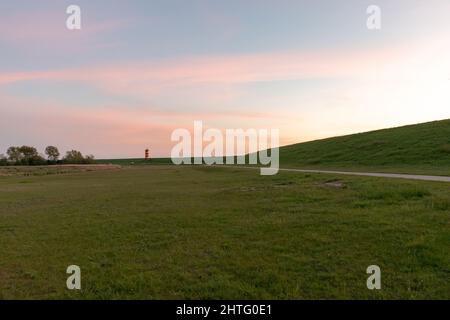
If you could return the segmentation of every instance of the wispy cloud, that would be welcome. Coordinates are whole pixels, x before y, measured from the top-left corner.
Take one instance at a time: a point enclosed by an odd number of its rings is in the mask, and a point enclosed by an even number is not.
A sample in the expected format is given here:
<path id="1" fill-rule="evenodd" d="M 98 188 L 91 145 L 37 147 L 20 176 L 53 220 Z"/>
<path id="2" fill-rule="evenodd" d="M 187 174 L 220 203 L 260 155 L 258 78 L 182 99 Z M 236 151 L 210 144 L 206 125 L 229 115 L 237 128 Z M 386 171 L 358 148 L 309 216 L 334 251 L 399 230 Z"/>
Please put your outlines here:
<path id="1" fill-rule="evenodd" d="M 73 69 L 21 72 L 0 73 L 0 86 L 17 82 L 35 80 L 81 82 L 100 89 L 110 94 L 117 94 L 145 98 L 166 90 L 172 90 L 177 87 L 212 86 L 227 86 L 256 82 L 321 78 L 352 77 L 365 73 L 370 69 L 376 70 L 382 64 L 391 62 L 402 58 L 402 50 L 398 48 L 381 48 L 372 50 L 362 50 L 347 51 L 340 50 L 317 52 L 288 52 L 222 56 L 209 56 L 188 58 L 175 60 L 149 61 L 126 63 L 119 63 L 115 65 L 92 66 Z"/>
<path id="2" fill-rule="evenodd" d="M 293 142 L 412 122 L 449 117 L 450 49 L 448 43 L 449 21 L 445 15 L 449 6 L 448 1 L 432 0 L 433 5 L 410 1 L 411 7 L 383 0 L 383 29 L 376 33 L 365 30 L 365 8 L 356 0 L 354 6 L 347 5 L 337 16 L 328 10 L 322 17 L 325 0 L 309 4 L 295 3 L 303 9 L 300 20 L 290 12 L 293 6 L 267 1 L 274 10 L 254 10 L 253 4 L 239 2 L 197 7 L 178 2 L 185 10 L 175 13 L 165 1 L 157 2 L 138 1 L 102 9 L 101 5 L 84 1 L 83 32 L 71 32 L 65 28 L 66 12 L 58 0 L 37 6 L 41 10 L 29 10 L 22 4 L 5 6 L 16 13 L 0 12 L 0 53 L 2 57 L 0 73 L 0 152 L 9 145 L 29 143 L 38 146 L 55 141 L 63 148 L 74 147 L 103 157 L 140 155 L 144 146 L 149 146 L 156 154 L 167 155 L 171 145 L 169 140 L 171 130 L 180 127 L 190 128 L 193 120 L 203 120 L 206 125 L 219 128 L 240 127 L 280 127 L 283 142 Z"/>
<path id="3" fill-rule="evenodd" d="M 127 25 L 129 21 L 122 19 L 89 21 L 89 23 L 83 23 L 82 31 L 71 31 L 67 29 L 65 25 L 67 17 L 62 6 L 59 11 L 25 11 L 15 14 L 2 16 L 0 19 L 0 44 L 13 48 L 28 50 L 37 48 L 41 51 L 45 50 L 50 53 L 53 51 L 60 52 L 64 52 L 73 54 L 81 50 L 91 50 L 102 45 L 101 37 Z"/>
<path id="4" fill-rule="evenodd" d="M 151 146 L 153 155 L 164 156 L 170 153 L 171 143 L 170 138 L 173 129 L 182 128 L 190 129 L 194 120 L 203 120 L 208 125 L 219 127 L 227 122 L 239 119 L 245 123 L 263 122 L 266 126 L 280 115 L 263 113 L 239 112 L 177 112 L 149 110 L 144 108 L 136 109 L 118 105 L 101 107 L 95 106 L 91 108 L 79 107 L 57 103 L 42 102 L 27 98 L 15 97 L 2 94 L 0 100 L 5 107 L 1 108 L 0 127 L 2 131 L 2 141 L 8 141 L 8 145 L 0 145 L 0 153 L 12 144 L 33 144 L 43 149 L 46 143 L 54 143 L 64 149 L 74 148 L 93 153 L 101 157 L 126 156 L 139 156 L 144 146 Z M 21 124 L 21 129 L 17 131 L 17 123 Z M 120 154 L 115 152 L 111 150 L 120 150 Z"/>

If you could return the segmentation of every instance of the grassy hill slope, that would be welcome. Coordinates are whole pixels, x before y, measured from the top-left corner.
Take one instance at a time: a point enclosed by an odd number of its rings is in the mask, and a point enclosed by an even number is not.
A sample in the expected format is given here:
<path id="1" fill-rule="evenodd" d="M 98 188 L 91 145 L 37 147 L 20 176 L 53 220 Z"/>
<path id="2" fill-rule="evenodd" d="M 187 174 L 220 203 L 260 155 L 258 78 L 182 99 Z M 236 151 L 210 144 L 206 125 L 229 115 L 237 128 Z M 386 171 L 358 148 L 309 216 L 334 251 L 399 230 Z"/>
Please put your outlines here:
<path id="1" fill-rule="evenodd" d="M 281 167 L 323 168 L 332 169 L 341 169 L 358 171 L 363 170 L 394 172 L 423 173 L 450 175 L 450 119 L 445 120 L 380 130 L 363 133 L 325 139 L 287 146 L 280 149 Z"/>

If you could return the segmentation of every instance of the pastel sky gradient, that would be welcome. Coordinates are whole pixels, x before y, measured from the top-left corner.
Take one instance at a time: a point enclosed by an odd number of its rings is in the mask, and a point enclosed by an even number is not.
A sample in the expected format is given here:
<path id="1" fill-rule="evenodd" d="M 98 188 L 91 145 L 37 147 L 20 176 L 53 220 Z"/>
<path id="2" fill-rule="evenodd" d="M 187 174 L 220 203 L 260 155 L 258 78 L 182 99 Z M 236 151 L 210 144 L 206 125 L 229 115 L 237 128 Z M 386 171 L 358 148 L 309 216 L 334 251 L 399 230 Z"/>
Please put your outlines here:
<path id="1" fill-rule="evenodd" d="M 142 157 L 144 148 L 150 147 L 152 156 L 169 156 L 173 143 L 169 139 L 175 128 L 192 128 L 194 120 L 202 120 L 208 128 L 279 128 L 282 145 L 332 136 L 439 119 L 450 118 L 450 0 L 347 0 L 343 1 L 263 0 L 128 0 L 17 0 L 0 2 L 0 155 L 11 145 L 34 145 L 41 151 L 49 144 L 58 146 L 62 152 L 74 148 L 101 158 Z M 66 8 L 73 3 L 82 8 L 82 31 L 66 30 Z M 366 8 L 373 3 L 382 9 L 382 30 L 368 30 Z"/>

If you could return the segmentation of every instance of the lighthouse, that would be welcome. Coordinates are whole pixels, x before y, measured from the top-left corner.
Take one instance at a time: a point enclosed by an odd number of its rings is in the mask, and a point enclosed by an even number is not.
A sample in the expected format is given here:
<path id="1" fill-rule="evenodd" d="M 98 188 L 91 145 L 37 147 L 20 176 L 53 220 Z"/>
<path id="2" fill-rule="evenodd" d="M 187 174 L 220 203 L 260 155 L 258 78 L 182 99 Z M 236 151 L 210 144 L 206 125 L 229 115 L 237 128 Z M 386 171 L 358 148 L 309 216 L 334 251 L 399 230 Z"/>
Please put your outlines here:
<path id="1" fill-rule="evenodd" d="M 145 152 L 145 160 L 149 160 L 149 149 L 146 149 Z"/>

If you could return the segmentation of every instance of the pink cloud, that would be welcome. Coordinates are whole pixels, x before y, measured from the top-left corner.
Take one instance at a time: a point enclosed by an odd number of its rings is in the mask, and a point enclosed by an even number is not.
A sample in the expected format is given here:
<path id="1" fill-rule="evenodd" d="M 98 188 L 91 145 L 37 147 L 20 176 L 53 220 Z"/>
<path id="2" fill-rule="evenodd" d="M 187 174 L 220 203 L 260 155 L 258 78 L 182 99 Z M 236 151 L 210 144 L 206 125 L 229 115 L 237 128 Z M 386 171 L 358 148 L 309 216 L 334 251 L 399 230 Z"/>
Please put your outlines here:
<path id="1" fill-rule="evenodd" d="M 42 50 L 73 53 L 82 50 L 91 49 L 96 46 L 105 44 L 98 44 L 99 36 L 114 30 L 125 25 L 128 22 L 124 20 L 96 21 L 88 21 L 82 20 L 82 30 L 71 31 L 66 28 L 66 20 L 68 16 L 62 6 L 60 11 L 50 11 L 24 12 L 0 18 L 0 43 L 6 46 L 11 46 L 27 50 L 34 48 Z M 92 43 L 92 46 L 87 45 Z"/>
<path id="2" fill-rule="evenodd" d="M 141 156 L 142 150 L 147 147 L 151 148 L 153 156 L 167 156 L 173 144 L 170 140 L 171 134 L 174 129 L 181 128 L 191 129 L 194 120 L 204 120 L 205 126 L 220 127 L 231 123 L 236 124 L 236 119 L 241 119 L 245 124 L 262 122 L 269 123 L 281 115 L 261 113 L 235 112 L 203 113 L 180 113 L 142 109 L 134 109 L 118 106 L 99 108 L 76 107 L 54 103 L 43 103 L 29 99 L 1 95 L 2 107 L 0 121 L 0 126 L 2 134 L 2 142 L 6 145 L 0 145 L 0 153 L 5 152 L 10 145 L 33 144 L 42 151 L 46 144 L 55 144 L 63 150 L 74 148 L 78 149 L 85 153 L 92 153 L 98 157 L 128 157 Z"/>
<path id="3" fill-rule="evenodd" d="M 143 99 L 140 108 L 119 105 L 107 106 L 77 107 L 49 100 L 45 104 L 22 97 L 0 96 L 2 142 L 22 144 L 29 143 L 38 146 L 43 143 L 57 143 L 63 148 L 77 148 L 101 157 L 140 156 L 143 148 L 151 147 L 154 155 L 167 156 L 171 148 L 170 134 L 174 128 L 191 128 L 193 120 L 204 120 L 207 126 L 219 128 L 245 127 L 257 127 L 271 128 L 274 123 L 288 134 L 282 133 L 282 144 L 297 140 L 299 123 L 295 108 L 291 108 L 290 114 L 282 114 L 278 108 L 270 112 L 194 112 L 190 110 L 178 110 L 174 112 L 155 110 L 154 106 L 146 106 L 146 99 L 162 94 L 179 96 L 179 90 L 193 90 L 194 94 L 216 101 L 232 97 L 236 92 L 235 87 L 247 83 L 265 81 L 322 78 L 349 78 L 361 79 L 361 75 L 376 75 L 384 66 L 395 65 L 409 56 L 410 48 L 399 46 L 361 51 L 338 50 L 322 52 L 288 52 L 208 57 L 197 57 L 174 60 L 136 62 L 113 65 L 101 65 L 57 70 L 9 72 L 0 74 L 0 86 L 27 81 L 37 81 L 76 82 L 86 84 L 113 96 L 119 95 Z M 316 129 L 310 128 L 311 138 Z M 239 110 L 246 110 L 245 106 L 239 105 Z M 346 126 L 348 122 L 342 120 L 342 125 Z M 22 124 L 19 131 L 16 123 Z"/>
<path id="4" fill-rule="evenodd" d="M 381 48 L 373 50 L 361 51 L 338 50 L 321 52 L 289 52 L 209 57 L 200 57 L 137 63 L 123 63 L 115 65 L 92 66 L 73 69 L 55 70 L 28 72 L 14 72 L 0 74 L 0 85 L 22 81 L 37 80 L 48 80 L 74 82 L 81 82 L 100 89 L 110 94 L 118 94 L 132 97 L 147 98 L 162 92 L 173 94 L 175 88 L 191 88 L 205 86 L 225 88 L 229 86 L 262 81 L 291 80 L 317 78 L 352 77 L 366 73 L 371 70 L 375 72 L 382 64 L 391 62 L 403 58 L 404 48 L 395 48 Z"/>

